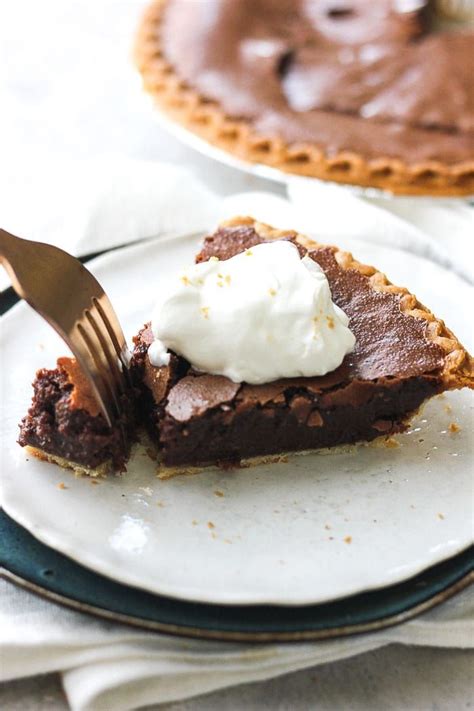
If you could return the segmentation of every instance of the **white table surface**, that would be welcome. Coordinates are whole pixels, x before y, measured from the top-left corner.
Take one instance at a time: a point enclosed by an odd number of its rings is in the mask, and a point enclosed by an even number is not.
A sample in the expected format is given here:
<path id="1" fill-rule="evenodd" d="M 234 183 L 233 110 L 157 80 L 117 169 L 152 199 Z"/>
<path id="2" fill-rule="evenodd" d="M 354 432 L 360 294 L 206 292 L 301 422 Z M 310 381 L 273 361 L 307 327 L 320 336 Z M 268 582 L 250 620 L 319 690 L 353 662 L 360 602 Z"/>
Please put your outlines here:
<path id="1" fill-rule="evenodd" d="M 212 189 L 223 195 L 242 190 L 266 189 L 280 192 L 275 184 L 240 173 L 194 153 L 159 129 L 147 99 L 140 92 L 140 84 L 130 62 L 132 35 L 144 3 L 140 0 L 82 0 L 75 2 L 60 0 L 1 0 L 0 5 L 0 165 L 3 173 L 14 163 L 25 171 L 56 158 L 83 158 L 111 154 L 123 154 L 131 157 L 170 161 L 190 165 Z M 322 711 L 400 709 L 449 711 L 469 708 L 474 704 L 472 682 L 472 654 L 468 652 L 393 647 L 258 684 L 248 685 L 165 707 L 171 711 L 185 711 L 273 709 L 277 710 L 314 708 Z M 62 711 L 68 708 L 57 677 L 52 675 L 0 685 L 0 708 L 10 711 Z"/>

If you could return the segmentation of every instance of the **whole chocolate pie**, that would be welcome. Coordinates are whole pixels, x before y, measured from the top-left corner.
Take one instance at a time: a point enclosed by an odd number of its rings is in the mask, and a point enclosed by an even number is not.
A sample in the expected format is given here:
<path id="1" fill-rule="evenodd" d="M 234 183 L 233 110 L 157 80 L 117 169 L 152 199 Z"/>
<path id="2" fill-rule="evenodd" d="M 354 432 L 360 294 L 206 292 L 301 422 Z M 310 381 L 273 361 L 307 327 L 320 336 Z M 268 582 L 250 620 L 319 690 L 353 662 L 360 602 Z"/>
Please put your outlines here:
<path id="1" fill-rule="evenodd" d="M 120 427 L 110 430 L 98 411 L 86 383 L 69 359 L 60 359 L 57 370 L 38 372 L 32 406 L 21 424 L 20 445 L 28 445 L 36 455 L 92 475 L 110 469 L 123 469 L 136 428 L 145 428 L 156 446 L 161 477 L 198 470 L 208 465 L 232 467 L 280 459 L 284 455 L 368 442 L 407 430 L 410 421 L 426 400 L 443 391 L 465 387 L 474 388 L 474 362 L 450 330 L 406 290 L 392 285 L 382 273 L 353 259 L 352 255 L 337 248 L 318 244 L 294 232 L 277 230 L 248 218 L 237 218 L 226 223 L 206 239 L 196 261 L 225 260 L 275 240 L 289 241 L 296 245 L 301 256 L 315 261 L 325 274 L 334 304 L 345 312 L 356 344 L 336 369 L 322 376 L 285 378 L 262 384 L 251 384 L 195 370 L 185 358 L 171 352 L 166 365 L 154 366 L 148 352 L 155 337 L 148 323 L 137 335 L 131 363 L 135 416 L 127 409 Z"/>
<path id="2" fill-rule="evenodd" d="M 392 0 L 184 0 L 154 0 L 143 19 L 136 44 L 136 59 L 146 89 L 170 117 L 211 143 L 247 161 L 267 164 L 288 172 L 350 184 L 381 188 L 400 194 L 465 195 L 474 193 L 474 31 L 467 29 L 435 30 L 429 3 Z"/>

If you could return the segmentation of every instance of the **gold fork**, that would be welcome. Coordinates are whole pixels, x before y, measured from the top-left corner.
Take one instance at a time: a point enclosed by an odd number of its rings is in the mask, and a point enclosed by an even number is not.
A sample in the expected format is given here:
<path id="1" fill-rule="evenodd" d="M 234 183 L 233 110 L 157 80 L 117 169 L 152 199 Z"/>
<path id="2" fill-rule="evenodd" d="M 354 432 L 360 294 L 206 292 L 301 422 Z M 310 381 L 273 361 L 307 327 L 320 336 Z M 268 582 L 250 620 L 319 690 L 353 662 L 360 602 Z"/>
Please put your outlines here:
<path id="1" fill-rule="evenodd" d="M 128 351 L 124 335 L 114 310 L 105 292 L 92 274 L 74 257 L 59 248 L 43 243 L 22 239 L 0 228 L 0 259 L 11 279 L 14 290 L 56 330 L 69 347 L 87 378 L 107 424 L 111 426 L 118 421 L 122 409 L 121 397 L 129 388 L 128 363 Z"/>

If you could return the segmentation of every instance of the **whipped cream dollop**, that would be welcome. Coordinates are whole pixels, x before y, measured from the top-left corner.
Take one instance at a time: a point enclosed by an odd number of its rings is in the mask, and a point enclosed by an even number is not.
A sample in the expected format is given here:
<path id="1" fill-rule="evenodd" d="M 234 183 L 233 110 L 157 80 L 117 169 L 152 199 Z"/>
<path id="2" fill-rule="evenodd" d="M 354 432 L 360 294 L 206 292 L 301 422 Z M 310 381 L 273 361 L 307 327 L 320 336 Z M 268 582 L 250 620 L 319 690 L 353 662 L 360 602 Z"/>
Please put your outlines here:
<path id="1" fill-rule="evenodd" d="M 355 337 L 348 327 L 349 319 L 332 300 L 327 278 L 317 263 L 307 256 L 301 259 L 297 247 L 289 241 L 276 241 L 258 245 L 222 262 L 214 257 L 208 261 L 190 266 L 175 277 L 159 295 L 152 317 L 152 330 L 156 340 L 151 345 L 148 352 L 151 363 L 157 367 L 169 363 L 169 349 L 186 358 L 196 370 L 228 377 L 231 381 L 261 384 L 281 378 L 320 376 L 336 369 L 355 345 Z"/>

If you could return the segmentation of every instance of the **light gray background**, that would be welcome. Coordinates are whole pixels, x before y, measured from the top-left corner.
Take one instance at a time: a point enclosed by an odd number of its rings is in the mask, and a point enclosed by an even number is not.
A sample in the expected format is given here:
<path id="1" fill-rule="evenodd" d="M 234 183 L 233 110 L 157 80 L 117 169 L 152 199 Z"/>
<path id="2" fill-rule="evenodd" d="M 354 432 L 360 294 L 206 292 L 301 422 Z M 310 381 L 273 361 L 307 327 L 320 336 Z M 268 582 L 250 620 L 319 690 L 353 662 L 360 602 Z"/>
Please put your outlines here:
<path id="1" fill-rule="evenodd" d="M 241 174 L 194 153 L 160 130 L 147 100 L 142 94 L 130 61 L 132 36 L 144 3 L 140 0 L 0 0 L 0 169 L 4 175 L 12 163 L 27 171 L 34 165 L 46 165 L 54 158 L 81 158 L 120 153 L 131 157 L 171 161 L 190 165 L 211 188 L 222 195 L 242 190 L 266 189 L 281 192 L 274 184 Z M 468 652 L 414 648 L 409 649 L 394 645 L 388 648 L 267 682 L 243 686 L 185 702 L 159 707 L 171 711 L 186 711 L 271 709 L 275 711 L 317 709 L 321 711 L 368 711 L 409 709 L 415 711 L 448 711 L 473 708 L 472 654 Z M 10 711 L 62 711 L 68 708 L 58 677 L 53 675 L 0 685 L 0 708 Z"/>

